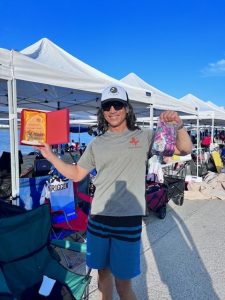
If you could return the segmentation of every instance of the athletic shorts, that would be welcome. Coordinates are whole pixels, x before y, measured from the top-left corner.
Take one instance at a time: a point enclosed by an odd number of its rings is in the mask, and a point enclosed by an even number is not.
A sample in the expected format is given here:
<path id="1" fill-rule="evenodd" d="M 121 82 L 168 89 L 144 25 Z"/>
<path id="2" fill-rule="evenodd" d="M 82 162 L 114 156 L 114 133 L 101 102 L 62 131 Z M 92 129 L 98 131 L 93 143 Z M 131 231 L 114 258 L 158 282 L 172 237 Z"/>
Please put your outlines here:
<path id="1" fill-rule="evenodd" d="M 140 274 L 140 254 L 141 242 L 142 220 L 142 216 L 116 217 L 95 215 L 89 217 L 87 232 L 87 253 L 86 255 L 87 267 L 98 270 L 108 268 L 117 279 L 128 280 Z"/>

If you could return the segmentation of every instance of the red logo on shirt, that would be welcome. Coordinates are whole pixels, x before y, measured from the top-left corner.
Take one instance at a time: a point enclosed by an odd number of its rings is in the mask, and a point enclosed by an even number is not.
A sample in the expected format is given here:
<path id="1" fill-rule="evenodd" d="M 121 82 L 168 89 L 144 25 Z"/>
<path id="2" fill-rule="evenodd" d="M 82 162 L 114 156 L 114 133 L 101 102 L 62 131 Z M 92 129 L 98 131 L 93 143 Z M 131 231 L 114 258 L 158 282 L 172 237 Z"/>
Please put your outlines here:
<path id="1" fill-rule="evenodd" d="M 130 141 L 130 145 L 131 144 L 135 146 L 140 142 L 134 137 L 132 137 Z"/>

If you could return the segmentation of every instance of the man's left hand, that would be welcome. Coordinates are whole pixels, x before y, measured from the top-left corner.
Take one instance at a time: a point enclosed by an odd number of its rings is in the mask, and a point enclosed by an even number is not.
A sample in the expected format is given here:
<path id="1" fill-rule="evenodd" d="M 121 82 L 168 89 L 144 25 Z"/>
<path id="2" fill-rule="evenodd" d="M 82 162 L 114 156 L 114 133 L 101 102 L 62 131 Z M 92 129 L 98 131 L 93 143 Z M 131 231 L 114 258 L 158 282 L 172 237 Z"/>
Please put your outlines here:
<path id="1" fill-rule="evenodd" d="M 165 111 L 160 114 L 160 120 L 166 122 L 171 122 L 177 125 L 183 124 L 182 123 L 182 121 L 180 117 L 177 112 L 173 111 Z"/>

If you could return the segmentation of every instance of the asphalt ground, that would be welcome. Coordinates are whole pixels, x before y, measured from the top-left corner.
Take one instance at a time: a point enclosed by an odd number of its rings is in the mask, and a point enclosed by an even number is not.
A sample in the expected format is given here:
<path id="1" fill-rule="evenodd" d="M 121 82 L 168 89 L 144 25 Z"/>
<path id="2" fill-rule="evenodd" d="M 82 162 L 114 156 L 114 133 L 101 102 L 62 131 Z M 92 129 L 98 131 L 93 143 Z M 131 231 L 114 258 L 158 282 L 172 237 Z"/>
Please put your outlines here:
<path id="1" fill-rule="evenodd" d="M 176 206 L 171 200 L 167 207 L 167 214 L 164 220 L 161 220 L 153 213 L 143 220 L 142 247 L 141 263 L 142 269 L 142 274 L 133 279 L 133 286 L 138 300 L 162 300 L 166 299 L 181 300 L 188 299 L 204 300 L 225 299 L 225 201 L 217 200 L 185 200 L 183 206 Z M 100 300 L 97 289 L 97 272 L 93 270 L 91 274 L 93 275 L 89 290 L 89 300 Z M 114 300 L 119 299 L 115 291 Z"/>

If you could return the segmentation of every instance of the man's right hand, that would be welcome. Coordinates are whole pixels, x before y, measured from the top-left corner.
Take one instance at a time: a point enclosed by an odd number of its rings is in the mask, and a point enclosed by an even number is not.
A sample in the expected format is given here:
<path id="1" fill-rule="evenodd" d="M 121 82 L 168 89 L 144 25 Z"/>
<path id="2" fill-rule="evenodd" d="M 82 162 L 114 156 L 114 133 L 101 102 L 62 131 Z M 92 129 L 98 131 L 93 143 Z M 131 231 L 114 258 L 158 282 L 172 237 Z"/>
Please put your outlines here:
<path id="1" fill-rule="evenodd" d="M 43 145 L 41 146 L 34 146 L 33 148 L 39 151 L 40 151 L 43 156 L 44 157 L 48 160 L 51 160 L 51 157 L 55 154 L 52 151 L 51 146 L 49 144 L 43 143 Z"/>

